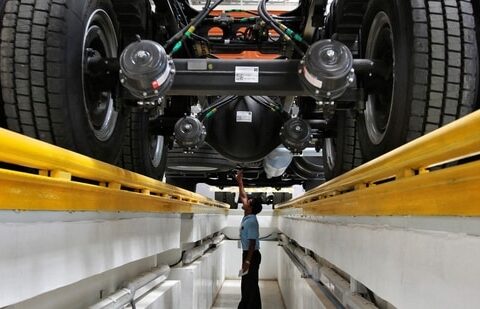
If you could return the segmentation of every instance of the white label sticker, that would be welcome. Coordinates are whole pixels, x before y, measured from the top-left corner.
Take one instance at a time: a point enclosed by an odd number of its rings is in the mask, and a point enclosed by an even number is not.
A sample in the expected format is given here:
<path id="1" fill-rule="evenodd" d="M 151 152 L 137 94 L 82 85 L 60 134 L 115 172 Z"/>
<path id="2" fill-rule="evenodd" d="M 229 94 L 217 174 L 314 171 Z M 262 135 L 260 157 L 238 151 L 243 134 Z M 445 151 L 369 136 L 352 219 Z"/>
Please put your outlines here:
<path id="1" fill-rule="evenodd" d="M 252 121 L 252 112 L 250 111 L 237 111 L 236 116 L 236 122 L 247 122 L 251 123 Z"/>
<path id="2" fill-rule="evenodd" d="M 259 81 L 259 67 L 252 67 L 236 66 L 235 69 L 235 82 L 238 83 L 258 83 Z"/>

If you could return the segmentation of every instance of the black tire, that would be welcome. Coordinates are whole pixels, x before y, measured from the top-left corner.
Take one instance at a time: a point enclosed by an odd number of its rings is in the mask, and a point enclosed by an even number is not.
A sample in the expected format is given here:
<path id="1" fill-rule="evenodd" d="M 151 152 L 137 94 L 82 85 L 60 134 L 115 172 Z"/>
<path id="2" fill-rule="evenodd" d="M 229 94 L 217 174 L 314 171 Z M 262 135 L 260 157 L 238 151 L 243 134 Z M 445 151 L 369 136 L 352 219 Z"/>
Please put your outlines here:
<path id="1" fill-rule="evenodd" d="M 149 124 L 151 120 L 148 112 L 140 109 L 136 109 L 131 112 L 127 126 L 121 158 L 121 164 L 123 168 L 160 180 L 162 180 L 165 172 L 167 153 L 167 144 L 164 136 L 151 134 L 149 130 Z"/>
<path id="2" fill-rule="evenodd" d="M 294 157 L 292 162 L 290 165 L 290 169 L 300 178 L 309 181 L 313 181 L 324 182 L 325 180 L 324 170 L 323 163 L 323 157 Z"/>
<path id="3" fill-rule="evenodd" d="M 6 119 L 2 108 L 0 108 L 0 128 L 6 128 Z M 3 104 L 1 100 L 0 98 L 0 106 Z M 0 93 L 0 97 L 1 99 L 1 91 Z"/>
<path id="4" fill-rule="evenodd" d="M 480 1 L 473 1 L 472 3 L 473 7 L 473 11 L 475 16 L 476 31 L 477 37 L 477 41 L 478 59 L 480 59 Z M 478 76 L 477 79 L 477 96 L 475 109 L 480 109 L 480 76 Z M 480 63 L 479 65 L 479 73 L 480 71 Z"/>
<path id="5" fill-rule="evenodd" d="M 325 182 L 324 156 L 320 156 L 318 157 L 295 157 L 292 162 L 290 168 L 299 178 L 303 179 L 302 185 L 305 190 L 315 187 Z"/>
<path id="6" fill-rule="evenodd" d="M 362 164 L 362 158 L 356 130 L 355 119 L 349 112 L 341 111 L 337 111 L 335 119 L 335 126 L 334 135 L 325 139 L 322 147 L 323 169 L 326 180 L 329 180 L 346 172 Z"/>
<path id="7" fill-rule="evenodd" d="M 315 179 L 320 180 L 324 179 L 324 175 L 323 158 L 319 156 L 319 157 L 293 157 L 292 167 L 299 177 L 307 179 Z"/>
<path id="8" fill-rule="evenodd" d="M 41 1 L 21 0 L 6 0 L 0 46 L 2 52 L 0 57 L 1 67 L 0 78 L 7 128 L 108 162 L 115 162 L 120 151 L 125 125 L 125 110 L 117 103 L 118 84 L 113 77 L 106 90 L 96 92 L 88 90 L 96 84 L 84 75 L 85 48 L 90 47 L 98 50 L 102 56 L 113 57 L 118 56 L 118 25 L 110 0 L 45 0 Z M 93 98 L 94 93 L 99 95 Z"/>
<path id="9" fill-rule="evenodd" d="M 390 65 L 395 77 L 367 79 L 365 85 L 369 93 L 364 114 L 359 117 L 357 122 L 360 145 L 365 159 L 370 160 L 424 134 L 434 130 L 472 111 L 476 100 L 476 86 L 478 75 L 478 53 L 473 12 L 471 1 L 446 0 L 371 0 L 366 11 L 362 28 L 362 37 L 363 57 L 368 58 L 379 59 Z"/>
<path id="10" fill-rule="evenodd" d="M 193 153 L 186 152 L 180 147 L 176 145 L 168 152 L 166 178 L 168 183 L 191 191 L 195 191 L 196 183 L 209 182 L 207 178 L 212 174 L 217 175 L 228 172 L 235 168 L 236 164 L 224 158 L 207 144 L 204 144 Z"/>
<path id="11" fill-rule="evenodd" d="M 1 87 L 0 88 L 0 127 L 5 128 L 6 128 L 6 119 L 3 107 L 3 103 Z M 3 21 L 3 17 L 5 6 L 5 2 L 3 1 L 1 1 L 0 6 L 0 21 L 1 21 Z M 1 34 L 2 24 L 2 23 L 0 22 L 0 32 Z M 1 52 L 0 53 L 3 53 L 3 49 Z M 1 67 L 1 62 L 0 65 Z"/>
<path id="12" fill-rule="evenodd" d="M 150 17 L 151 7 L 150 1 L 142 0 L 116 0 L 112 1 L 116 12 L 122 35 L 122 46 L 125 47 L 132 42 L 136 40 L 136 35 L 140 35 L 144 39 L 150 39 L 151 31 L 151 22 L 152 18 Z"/>

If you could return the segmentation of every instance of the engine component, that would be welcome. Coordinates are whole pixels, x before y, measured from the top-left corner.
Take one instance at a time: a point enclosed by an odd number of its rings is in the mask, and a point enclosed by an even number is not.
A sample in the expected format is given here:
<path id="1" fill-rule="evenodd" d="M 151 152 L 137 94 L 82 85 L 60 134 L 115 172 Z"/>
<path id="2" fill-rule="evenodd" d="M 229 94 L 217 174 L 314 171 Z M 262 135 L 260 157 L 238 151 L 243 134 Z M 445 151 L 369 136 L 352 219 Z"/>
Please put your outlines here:
<path id="1" fill-rule="evenodd" d="M 340 96 L 346 91 L 347 87 L 355 81 L 355 76 L 353 66 L 353 57 L 348 47 L 339 42 L 330 40 L 321 40 L 311 45 L 300 64 L 299 71 L 300 79 L 305 88 L 314 98 L 319 99 L 325 98 L 330 99 L 334 99 Z"/>
<path id="2" fill-rule="evenodd" d="M 286 170 L 290 164 L 293 158 L 293 154 L 287 149 L 283 147 L 277 147 L 269 154 L 265 157 L 263 162 L 264 170 L 268 179 L 281 176 Z"/>
<path id="3" fill-rule="evenodd" d="M 301 153 L 303 149 L 305 149 L 309 143 L 312 137 L 310 125 L 305 120 L 298 118 L 292 118 L 285 122 L 285 123 L 281 129 L 280 135 L 283 145 L 293 153 Z"/>
<path id="4" fill-rule="evenodd" d="M 175 71 L 173 62 L 168 56 L 164 48 L 159 43 L 148 40 L 141 40 L 132 43 L 125 48 L 120 57 L 120 80 L 122 85 L 129 90 L 132 95 L 141 99 L 149 99 L 161 97 L 169 90 L 173 82 Z"/>
<path id="5" fill-rule="evenodd" d="M 283 121 L 282 109 L 280 104 L 270 97 L 244 96 L 246 97 L 233 97 L 229 102 L 218 107 L 215 113 L 205 121 L 207 132 L 206 142 L 208 143 L 224 157 L 235 162 L 253 162 L 261 160 L 281 143 L 279 134 Z M 224 98 L 220 98 L 218 101 L 224 100 Z"/>
<path id="6" fill-rule="evenodd" d="M 197 118 L 190 116 L 186 116 L 186 117 L 179 119 L 175 125 L 174 132 L 175 140 L 179 146 L 189 151 L 202 145 L 205 140 L 206 135 L 206 131 L 205 127 Z"/>

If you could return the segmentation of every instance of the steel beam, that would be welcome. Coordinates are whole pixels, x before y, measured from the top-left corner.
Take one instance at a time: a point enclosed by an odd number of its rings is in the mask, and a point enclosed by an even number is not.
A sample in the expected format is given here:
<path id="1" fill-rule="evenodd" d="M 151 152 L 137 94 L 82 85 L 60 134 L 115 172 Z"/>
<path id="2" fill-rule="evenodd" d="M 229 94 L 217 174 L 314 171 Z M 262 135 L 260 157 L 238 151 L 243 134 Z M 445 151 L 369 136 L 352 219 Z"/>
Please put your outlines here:
<path id="1" fill-rule="evenodd" d="M 117 167 L 62 148 L 0 128 L 0 138 L 2 145 L 0 152 L 0 161 L 14 165 L 0 170 L 0 209 L 31 210 L 57 210 L 65 211 L 86 210 L 109 211 L 198 212 L 224 212 L 229 206 L 189 191 L 169 185 L 160 181 L 138 174 Z M 25 168 L 37 171 L 38 175 L 26 172 Z"/>

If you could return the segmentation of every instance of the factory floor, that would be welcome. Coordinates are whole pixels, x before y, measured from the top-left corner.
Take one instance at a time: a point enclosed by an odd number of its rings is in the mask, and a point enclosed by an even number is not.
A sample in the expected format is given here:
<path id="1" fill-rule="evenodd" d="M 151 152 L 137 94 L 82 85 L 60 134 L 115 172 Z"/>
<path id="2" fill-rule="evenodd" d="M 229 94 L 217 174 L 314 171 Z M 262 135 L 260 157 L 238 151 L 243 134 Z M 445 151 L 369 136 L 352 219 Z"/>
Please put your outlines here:
<path id="1" fill-rule="evenodd" d="M 225 280 L 223 285 L 212 308 L 213 309 L 224 309 L 237 308 L 241 298 L 241 280 Z M 260 280 L 259 283 L 262 302 L 262 309 L 284 309 L 285 307 L 280 292 L 277 281 L 271 280 Z"/>

